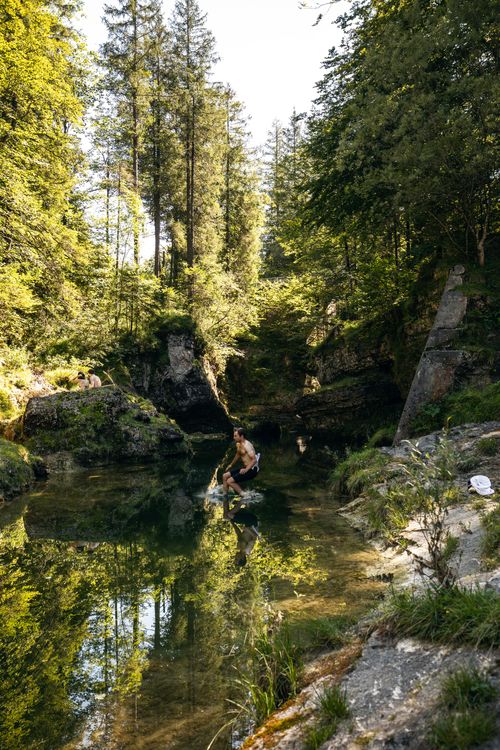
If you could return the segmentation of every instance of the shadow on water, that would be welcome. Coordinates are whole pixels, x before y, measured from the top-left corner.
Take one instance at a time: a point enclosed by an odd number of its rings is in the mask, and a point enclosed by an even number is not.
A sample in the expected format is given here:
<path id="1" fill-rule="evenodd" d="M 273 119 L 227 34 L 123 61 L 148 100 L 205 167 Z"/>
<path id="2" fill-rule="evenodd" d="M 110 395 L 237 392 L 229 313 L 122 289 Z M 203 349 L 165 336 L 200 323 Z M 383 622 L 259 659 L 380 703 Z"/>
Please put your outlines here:
<path id="1" fill-rule="evenodd" d="M 203 750 L 227 719 L 231 701 L 242 700 L 237 677 L 248 663 L 251 635 L 263 631 L 271 609 L 285 611 L 294 622 L 362 611 L 372 601 L 378 586 L 367 579 L 362 570 L 374 557 L 358 536 L 345 525 L 315 474 L 300 464 L 294 446 L 278 443 L 264 447 L 261 472 L 253 484 L 260 502 L 249 509 L 257 515 L 262 539 L 251 545 L 246 566 L 234 564 L 239 541 L 220 504 L 207 501 L 207 490 L 215 484 L 225 447 L 206 447 L 189 461 L 167 467 L 112 467 L 54 477 L 0 512 L 0 621 L 0 662 L 2 670 L 0 730 L 4 750 L 138 750 Z M 223 731 L 212 747 L 220 749 L 238 746 L 238 726 Z"/>

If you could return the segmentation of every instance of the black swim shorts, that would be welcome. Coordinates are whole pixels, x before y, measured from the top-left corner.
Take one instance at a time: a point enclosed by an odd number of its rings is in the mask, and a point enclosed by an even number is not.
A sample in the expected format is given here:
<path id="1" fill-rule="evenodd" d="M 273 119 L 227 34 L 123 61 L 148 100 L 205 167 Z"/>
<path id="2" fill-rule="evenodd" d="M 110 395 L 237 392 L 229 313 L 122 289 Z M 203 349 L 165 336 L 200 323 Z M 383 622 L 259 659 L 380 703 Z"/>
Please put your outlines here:
<path id="1" fill-rule="evenodd" d="M 250 469 L 241 475 L 241 469 L 232 470 L 231 475 L 235 482 L 239 484 L 246 481 L 253 479 L 257 474 L 259 470 L 257 466 L 254 466 Z"/>

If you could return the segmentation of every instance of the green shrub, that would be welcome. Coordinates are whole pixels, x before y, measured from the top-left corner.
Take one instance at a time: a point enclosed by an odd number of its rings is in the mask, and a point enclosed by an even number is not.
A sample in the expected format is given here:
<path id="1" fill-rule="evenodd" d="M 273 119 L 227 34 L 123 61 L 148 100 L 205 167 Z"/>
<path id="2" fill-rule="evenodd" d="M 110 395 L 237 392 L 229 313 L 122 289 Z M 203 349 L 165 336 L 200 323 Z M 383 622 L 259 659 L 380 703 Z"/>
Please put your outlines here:
<path id="1" fill-rule="evenodd" d="M 418 637 L 422 639 L 437 642 L 462 644 L 467 643 L 479 646 L 497 648 L 500 644 L 500 597 L 492 590 L 464 589 L 456 587 L 446 588 L 432 586 L 422 592 L 415 593 L 407 590 L 394 593 L 388 601 L 385 621 L 390 630 L 396 634 Z"/>
<path id="2" fill-rule="evenodd" d="M 337 723 L 333 723 L 322 726 L 311 728 L 305 739 L 304 750 L 318 750 L 335 732 L 337 728 Z"/>
<path id="3" fill-rule="evenodd" d="M 391 446 L 393 442 L 397 427 L 396 423 L 392 425 L 380 428 L 370 437 L 367 443 L 366 448 L 374 448 L 386 446 Z"/>
<path id="4" fill-rule="evenodd" d="M 14 412 L 14 407 L 12 402 L 9 396 L 9 391 L 4 388 L 0 388 L 0 419 L 8 419 L 13 416 Z"/>
<path id="5" fill-rule="evenodd" d="M 500 507 L 495 507 L 490 513 L 483 516 L 481 521 L 484 531 L 481 547 L 481 555 L 486 567 L 489 569 L 495 568 L 500 562 Z"/>
<path id="6" fill-rule="evenodd" d="M 251 670 L 247 675 L 243 675 L 239 681 L 245 696 L 243 705 L 246 711 L 257 724 L 261 723 L 275 710 L 287 700 L 297 694 L 302 664 L 298 647 L 292 643 L 287 626 L 282 626 L 273 633 L 264 632 L 256 641 L 253 649 Z"/>
<path id="7" fill-rule="evenodd" d="M 466 389 L 452 393 L 444 399 L 439 402 L 429 404 L 422 408 L 412 424 L 412 434 L 425 434 L 441 428 L 447 424 L 454 426 L 470 422 L 475 423 L 500 419 L 500 381 L 478 389 Z"/>

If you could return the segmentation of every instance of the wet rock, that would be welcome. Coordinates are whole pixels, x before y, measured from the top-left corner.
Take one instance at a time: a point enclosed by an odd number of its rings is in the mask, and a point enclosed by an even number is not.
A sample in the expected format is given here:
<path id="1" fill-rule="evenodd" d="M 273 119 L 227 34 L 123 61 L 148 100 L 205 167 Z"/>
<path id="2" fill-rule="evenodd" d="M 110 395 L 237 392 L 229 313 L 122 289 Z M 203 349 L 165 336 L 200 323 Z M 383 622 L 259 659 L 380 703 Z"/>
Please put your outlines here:
<path id="1" fill-rule="evenodd" d="M 25 444 L 32 450 L 46 457 L 50 467 L 55 470 L 67 468 L 68 460 L 79 465 L 89 466 L 125 460 L 150 461 L 185 453 L 189 450 L 184 434 L 172 420 L 158 413 L 152 404 L 126 394 L 116 386 L 111 386 L 87 391 L 62 392 L 41 398 L 33 398 L 28 402 L 23 420 L 23 436 Z"/>
<path id="2" fill-rule="evenodd" d="M 46 468 L 44 462 L 38 457 L 32 456 L 25 447 L 0 438 L 0 502 L 10 500 L 28 490 L 34 484 L 35 479 L 46 475 Z"/>

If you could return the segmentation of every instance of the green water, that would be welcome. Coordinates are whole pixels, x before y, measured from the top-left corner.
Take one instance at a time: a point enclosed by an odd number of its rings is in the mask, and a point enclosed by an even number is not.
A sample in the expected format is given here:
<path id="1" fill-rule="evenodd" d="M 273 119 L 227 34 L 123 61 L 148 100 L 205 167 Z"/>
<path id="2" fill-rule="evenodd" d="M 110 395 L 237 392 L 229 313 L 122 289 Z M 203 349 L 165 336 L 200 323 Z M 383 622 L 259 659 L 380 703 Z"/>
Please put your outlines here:
<path id="1" fill-rule="evenodd" d="M 235 566 L 236 536 L 230 524 L 222 518 L 222 508 L 206 499 L 207 489 L 217 482 L 217 470 L 224 465 L 224 448 L 210 446 L 186 463 L 168 467 L 110 467 L 54 477 L 0 512 L 0 668 L 0 733 L 2 750 L 204 750 L 218 730 L 238 713 L 235 704 L 245 700 L 242 678 L 248 668 L 252 640 L 281 612 L 293 623 L 306 625 L 316 618 L 362 612 L 377 593 L 377 585 L 368 580 L 363 570 L 374 554 L 337 514 L 321 480 L 299 460 L 293 445 L 276 444 L 263 449 L 262 470 L 253 485 L 264 497 L 251 509 L 258 515 L 262 537 L 243 568 Z M 236 748 L 249 725 L 245 714 L 221 732 L 212 748 Z"/>

